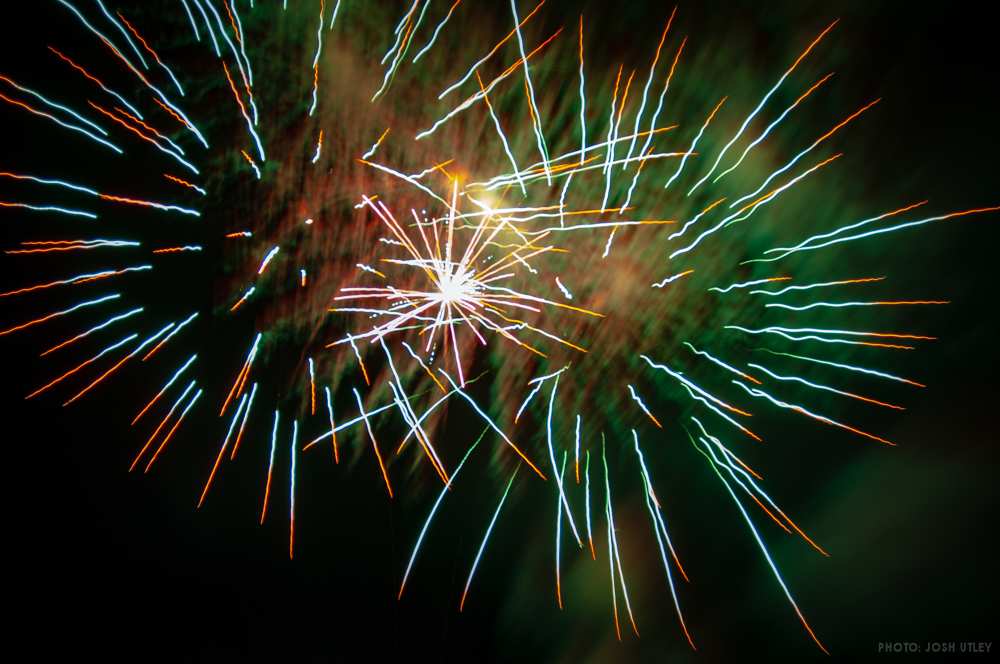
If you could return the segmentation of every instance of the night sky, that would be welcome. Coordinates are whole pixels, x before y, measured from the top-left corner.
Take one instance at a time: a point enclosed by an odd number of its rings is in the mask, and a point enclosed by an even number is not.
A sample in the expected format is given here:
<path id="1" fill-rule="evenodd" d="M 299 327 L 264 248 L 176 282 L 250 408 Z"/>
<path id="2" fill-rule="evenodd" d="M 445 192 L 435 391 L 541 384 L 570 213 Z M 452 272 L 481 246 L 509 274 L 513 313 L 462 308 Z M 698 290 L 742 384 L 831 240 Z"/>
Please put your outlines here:
<path id="1" fill-rule="evenodd" d="M 200 512 L 194 509 L 211 459 L 190 444 L 176 444 L 149 475 L 126 472 L 140 440 L 127 424 L 153 383 L 129 373 L 76 407 L 61 409 L 56 398 L 25 401 L 23 395 L 50 375 L 33 356 L 42 342 L 28 334 L 0 338 L 0 410 L 3 416 L 7 632 L 14 659 L 213 661 L 455 661 L 638 662 L 824 658 L 801 628 L 729 500 L 687 448 L 669 495 L 671 527 L 693 581 L 684 591 L 685 614 L 700 650 L 692 654 L 680 633 L 654 552 L 635 553 L 653 571 L 634 580 L 645 599 L 637 617 L 642 638 L 614 641 L 605 565 L 597 574 L 567 567 L 561 613 L 551 593 L 551 500 L 544 494 L 545 518 L 538 524 L 537 489 L 515 490 L 485 556 L 464 612 L 456 611 L 467 569 L 498 495 L 493 491 L 470 497 L 434 528 L 404 598 L 397 602 L 398 581 L 433 494 L 417 487 L 418 502 L 388 501 L 371 458 L 338 468 L 310 457 L 299 478 L 295 560 L 287 557 L 285 475 L 268 525 L 257 526 L 263 465 L 238 464 Z M 922 329 L 941 339 L 900 362 L 900 373 L 919 375 L 930 387 L 909 395 L 905 414 L 873 424 L 899 447 L 879 447 L 791 414 L 773 418 L 770 429 L 783 434 L 766 452 L 769 486 L 787 511 L 832 553 L 830 559 L 774 534 L 769 541 L 800 606 L 835 658 L 876 657 L 882 641 L 995 641 L 998 580 L 992 537 L 996 507 L 996 389 L 995 278 L 1000 214 L 922 228 L 884 246 L 908 287 L 953 301 L 947 308 L 913 315 Z M 878 202 L 930 199 L 938 211 L 1000 203 L 996 162 L 1000 141 L 996 26 L 978 6 L 955 3 L 925 8 L 909 3 L 710 2 L 679 6 L 679 29 L 704 49 L 721 48 L 720 58 L 747 59 L 773 80 L 785 65 L 784 56 L 836 16 L 841 18 L 831 50 L 821 56 L 853 99 L 882 96 L 881 107 L 841 141 L 844 150 L 869 162 L 858 189 Z M 80 82 L 61 81 L 44 57 L 48 42 L 89 53 L 94 41 L 53 2 L 37 7 L 6 7 L 0 23 L 0 72 L 59 97 L 72 100 Z M 86 175 L 87 154 L 66 148 L 63 134 L 6 104 L 0 108 L 0 170 Z M 608 41 L 594 46 L 594 59 L 611 66 L 636 24 L 648 45 L 672 5 L 649 2 L 587 2 L 582 7 L 587 21 L 607 25 Z M 20 229 L 43 218 L 2 209 L 0 227 L 4 249 L 20 239 Z M 30 282 L 35 264 L 0 256 L 3 289 Z M 207 306 L 215 294 L 194 272 L 173 285 Z M 559 0 L 546 21 L 576 23 L 577 3 Z M 34 310 L 0 301 L 0 322 L 13 324 Z M 448 430 L 473 437 L 482 425 L 456 419 Z M 728 35 L 757 46 L 748 54 L 729 49 Z M 206 339 L 206 356 L 231 341 Z M 16 200 L 4 181 L 0 200 Z M 865 429 L 863 411 L 852 422 Z"/>

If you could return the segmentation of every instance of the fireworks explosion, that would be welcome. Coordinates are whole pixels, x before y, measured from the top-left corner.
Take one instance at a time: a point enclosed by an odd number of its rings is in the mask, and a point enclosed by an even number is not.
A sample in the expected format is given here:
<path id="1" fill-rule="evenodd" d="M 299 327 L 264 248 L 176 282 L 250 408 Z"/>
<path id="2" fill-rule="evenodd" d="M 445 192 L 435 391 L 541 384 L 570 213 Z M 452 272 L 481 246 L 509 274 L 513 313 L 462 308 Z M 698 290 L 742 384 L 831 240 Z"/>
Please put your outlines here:
<path id="1" fill-rule="evenodd" d="M 152 473 L 177 446 L 197 451 L 200 467 L 166 470 L 200 477 L 196 506 L 206 510 L 238 465 L 252 470 L 258 482 L 241 496 L 262 527 L 287 529 L 288 557 L 296 557 L 296 509 L 321 489 L 297 481 L 305 465 L 328 464 L 381 485 L 388 499 L 414 505 L 396 596 L 402 600 L 420 567 L 424 539 L 448 533 L 437 512 L 452 502 L 474 500 L 484 508 L 463 527 L 476 541 L 465 557 L 457 610 L 475 601 L 477 573 L 489 560 L 491 539 L 517 501 L 531 506 L 517 518 L 544 519 L 551 591 L 555 607 L 573 604 L 563 575 L 584 565 L 619 640 L 639 636 L 641 623 L 668 629 L 697 651 L 699 627 L 683 611 L 698 582 L 669 516 L 695 507 L 664 498 L 680 463 L 699 463 L 740 520 L 802 633 L 823 653 L 827 647 L 766 544 L 783 533 L 801 539 L 805 555 L 830 555 L 769 490 L 761 470 L 788 417 L 839 430 L 846 443 L 896 445 L 882 430 L 925 383 L 908 353 L 935 340 L 911 313 L 950 304 L 945 293 L 897 288 L 882 259 L 885 236 L 911 238 L 919 227 L 998 212 L 993 200 L 945 210 L 919 197 L 872 209 L 860 201 L 840 201 L 823 179 L 837 169 L 852 169 L 850 132 L 879 110 L 880 98 L 851 99 L 823 64 L 843 27 L 836 19 L 789 33 L 790 59 L 766 63 L 770 78 L 729 76 L 736 89 L 686 84 L 733 67 L 684 34 L 683 8 L 665 11 L 655 39 L 615 54 L 585 12 L 546 2 L 411 2 L 182 0 L 142 4 L 53 0 L 50 12 L 77 38 L 64 43 L 39 40 L 31 54 L 56 72 L 44 84 L 0 70 L 0 100 L 29 132 L 48 133 L 86 166 L 49 154 L 0 165 L 0 205 L 21 236 L 5 248 L 1 337 L 29 334 L 45 378 L 25 389 L 25 399 L 50 399 L 61 418 L 123 377 L 139 387 L 116 393 L 115 410 L 136 432 L 130 473 Z M 639 614 L 628 559 L 644 546 L 655 554 L 672 617 Z"/>

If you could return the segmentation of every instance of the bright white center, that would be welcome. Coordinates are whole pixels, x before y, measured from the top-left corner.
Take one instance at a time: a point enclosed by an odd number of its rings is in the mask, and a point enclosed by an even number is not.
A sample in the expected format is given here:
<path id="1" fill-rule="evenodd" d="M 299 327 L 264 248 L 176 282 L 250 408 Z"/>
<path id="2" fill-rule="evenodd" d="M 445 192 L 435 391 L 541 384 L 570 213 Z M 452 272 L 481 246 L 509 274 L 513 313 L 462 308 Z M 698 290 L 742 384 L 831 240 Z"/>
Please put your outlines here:
<path id="1" fill-rule="evenodd" d="M 457 274 L 448 274 L 442 275 L 440 282 L 440 299 L 442 303 L 454 303 L 460 300 L 468 298 L 472 294 L 473 288 L 473 284 L 464 270 L 460 270 Z"/>

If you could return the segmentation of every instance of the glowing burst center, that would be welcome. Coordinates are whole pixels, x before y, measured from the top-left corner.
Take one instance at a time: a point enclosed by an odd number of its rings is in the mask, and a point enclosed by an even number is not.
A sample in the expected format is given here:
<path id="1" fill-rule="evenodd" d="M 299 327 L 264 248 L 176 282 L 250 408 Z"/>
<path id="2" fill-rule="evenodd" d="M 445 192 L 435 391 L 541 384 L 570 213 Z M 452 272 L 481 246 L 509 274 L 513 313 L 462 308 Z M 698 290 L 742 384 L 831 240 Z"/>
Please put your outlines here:
<path id="1" fill-rule="evenodd" d="M 442 274 L 439 281 L 440 291 L 436 298 L 441 304 L 456 304 L 460 302 L 467 302 L 477 299 L 481 289 L 480 284 L 465 270 L 460 268 L 455 274 L 447 273 Z"/>

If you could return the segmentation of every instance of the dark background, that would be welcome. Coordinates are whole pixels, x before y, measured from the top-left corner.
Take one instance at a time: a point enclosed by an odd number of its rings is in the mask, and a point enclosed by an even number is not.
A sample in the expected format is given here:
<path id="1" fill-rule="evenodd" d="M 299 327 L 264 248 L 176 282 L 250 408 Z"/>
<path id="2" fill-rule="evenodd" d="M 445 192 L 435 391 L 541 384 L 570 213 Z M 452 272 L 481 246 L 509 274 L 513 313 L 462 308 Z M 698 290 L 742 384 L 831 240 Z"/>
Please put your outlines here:
<path id="1" fill-rule="evenodd" d="M 686 656 L 671 615 L 641 617 L 644 639 L 616 645 L 550 605 L 548 585 L 537 590 L 501 561 L 518 561 L 521 547 L 551 545 L 545 531 L 510 531 L 489 550 L 495 565 L 478 574 L 474 598 L 463 615 L 454 609 L 482 525 L 443 533 L 427 553 L 404 601 L 395 601 L 396 585 L 424 510 L 390 505 L 363 463 L 350 474 L 311 469 L 301 481 L 304 495 L 323 485 L 320 500 L 302 500 L 297 560 L 287 561 L 283 522 L 256 527 L 258 469 L 232 481 L 244 489 L 216 493 L 208 509 L 195 513 L 205 456 L 170 454 L 151 477 L 126 473 L 135 440 L 121 422 L 134 405 L 120 385 L 66 418 L 53 402 L 23 402 L 23 393 L 41 376 L 22 339 L 4 338 L 1 393 L 3 460 L 6 624 L 36 658 L 167 659 L 172 661 L 424 659 L 439 661 L 653 661 Z M 783 557 L 786 577 L 814 627 L 837 658 L 875 657 L 878 641 L 995 641 L 997 578 L 992 532 L 996 525 L 996 368 L 1000 365 L 995 337 L 997 215 L 922 232 L 912 267 L 955 300 L 934 330 L 944 340 L 920 356 L 920 374 L 932 379 L 888 437 L 904 442 L 897 450 L 846 451 L 821 484 L 801 487 L 787 510 L 820 532 L 835 556 L 814 562 L 806 551 Z M 886 181 L 918 182 L 941 210 L 998 203 L 996 161 L 999 145 L 996 32 L 984 9 L 960 3 L 924 8 L 911 4 L 712 3 L 679 9 L 689 31 L 710 41 L 721 21 L 757 36 L 763 51 L 787 29 L 798 38 L 826 19 L 840 16 L 858 90 L 881 93 L 888 102 L 854 140 L 877 146 Z M 702 582 L 684 600 L 704 661 L 757 657 L 818 657 L 735 520 L 716 527 L 698 523 L 699 510 L 732 509 L 719 499 L 713 504 L 686 504 L 688 531 L 703 530 L 714 538 L 710 544 L 685 543 L 688 558 L 698 558 Z M 4 20 L 0 68 L 29 86 L 40 41 L 71 44 L 72 24 L 47 19 L 54 5 Z M 58 137 L 35 138 L 42 125 L 4 107 L 0 167 L 16 171 L 26 162 L 45 164 L 44 152 L 58 147 Z M 586 14 L 613 24 L 662 13 L 655 3 L 589 4 Z M 0 233 L 32 219 L 4 211 Z M 5 305 L 3 321 L 20 320 L 19 304 Z M 730 565 L 730 547 L 738 547 L 748 561 Z M 4 270 L 4 284 L 24 281 Z"/>

